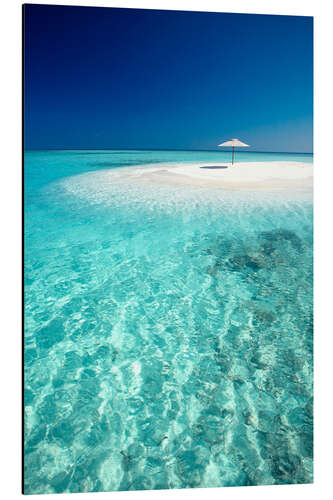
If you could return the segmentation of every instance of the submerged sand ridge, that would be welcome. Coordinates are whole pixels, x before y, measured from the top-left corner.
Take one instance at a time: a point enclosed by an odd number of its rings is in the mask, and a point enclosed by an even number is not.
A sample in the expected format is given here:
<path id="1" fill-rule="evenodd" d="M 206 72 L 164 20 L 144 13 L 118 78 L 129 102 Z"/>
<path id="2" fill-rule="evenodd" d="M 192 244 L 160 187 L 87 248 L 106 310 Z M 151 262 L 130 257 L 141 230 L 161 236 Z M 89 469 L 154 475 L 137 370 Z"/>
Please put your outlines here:
<path id="1" fill-rule="evenodd" d="M 246 162 L 233 165 L 225 163 L 205 163 L 157 164 L 140 168 L 139 166 L 128 172 L 128 176 L 134 181 L 164 185 L 178 185 L 198 187 L 210 187 L 226 189 L 240 190 L 311 190 L 313 182 L 313 163 L 287 162 L 278 162 Z"/>
<path id="2" fill-rule="evenodd" d="M 240 163 L 233 166 L 225 163 L 156 163 L 117 168 L 97 170 L 69 177 L 50 184 L 46 189 L 49 197 L 58 196 L 60 192 L 72 199 L 83 199 L 97 205 L 127 205 L 136 204 L 150 210 L 157 208 L 170 209 L 176 206 L 188 209 L 200 203 L 200 206 L 223 202 L 234 203 L 256 201 L 274 202 L 281 200 L 284 204 L 286 197 L 294 201 L 298 195 L 312 199 L 313 163 L 273 161 L 274 162 L 254 162 Z"/>

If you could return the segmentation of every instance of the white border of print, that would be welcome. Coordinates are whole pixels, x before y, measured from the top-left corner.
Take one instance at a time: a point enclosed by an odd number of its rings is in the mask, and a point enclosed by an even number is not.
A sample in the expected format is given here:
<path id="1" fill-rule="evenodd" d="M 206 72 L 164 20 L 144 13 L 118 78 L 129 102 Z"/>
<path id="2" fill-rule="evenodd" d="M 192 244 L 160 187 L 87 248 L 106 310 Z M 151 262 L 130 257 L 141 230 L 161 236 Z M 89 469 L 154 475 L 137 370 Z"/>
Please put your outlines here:
<path id="1" fill-rule="evenodd" d="M 315 469 L 315 481 L 314 485 L 270 486 L 131 492 L 112 492 L 113 498 L 144 500 L 166 498 L 173 500 L 198 499 L 203 495 L 218 500 L 222 495 L 225 500 L 241 499 L 252 500 L 289 498 L 307 500 L 328 498 L 332 487 L 330 452 L 333 448 L 330 405 L 332 396 L 330 363 L 333 350 L 331 319 L 331 286 L 333 282 L 332 263 L 332 228 L 331 214 L 333 210 L 332 127 L 332 82 L 331 49 L 333 45 L 332 28 L 333 5 L 326 1 L 288 0 L 269 1 L 265 0 L 234 0 L 228 3 L 217 0 L 164 0 L 102 1 L 37 0 L 27 3 L 121 7 L 275 14 L 315 16 L 315 255 Z M 1 329 L 2 343 L 0 368 L 1 392 L 1 417 L 0 428 L 1 436 L 0 469 L 2 473 L 1 496 L 7 500 L 20 498 L 21 478 L 21 396 L 20 392 L 21 312 L 20 282 L 21 238 L 21 63 L 21 2 L 17 0 L 2 0 L 0 43 L 2 67 L 0 101 L 1 117 L 1 174 L 1 258 Z M 86 493 L 88 500 L 101 500 L 112 493 Z M 48 495 L 48 499 L 75 499 L 78 494 Z"/>

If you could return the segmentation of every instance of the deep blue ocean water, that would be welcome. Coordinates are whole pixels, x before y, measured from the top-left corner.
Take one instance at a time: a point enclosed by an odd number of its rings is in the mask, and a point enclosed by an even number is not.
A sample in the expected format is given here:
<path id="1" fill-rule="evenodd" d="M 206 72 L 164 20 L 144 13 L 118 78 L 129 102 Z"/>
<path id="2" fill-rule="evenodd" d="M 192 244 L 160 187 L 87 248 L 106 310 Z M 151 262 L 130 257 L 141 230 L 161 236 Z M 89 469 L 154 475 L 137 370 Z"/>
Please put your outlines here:
<path id="1" fill-rule="evenodd" d="M 44 493 L 305 483 L 312 482 L 312 195 L 297 193 L 239 193 L 210 189 L 128 185 L 122 178 L 122 168 L 161 162 L 230 161 L 230 153 L 134 151 L 38 151 L 25 154 L 25 493 Z M 312 155 L 237 153 L 236 161 L 312 161 Z M 112 168 L 113 182 L 105 188 L 101 174 Z"/>

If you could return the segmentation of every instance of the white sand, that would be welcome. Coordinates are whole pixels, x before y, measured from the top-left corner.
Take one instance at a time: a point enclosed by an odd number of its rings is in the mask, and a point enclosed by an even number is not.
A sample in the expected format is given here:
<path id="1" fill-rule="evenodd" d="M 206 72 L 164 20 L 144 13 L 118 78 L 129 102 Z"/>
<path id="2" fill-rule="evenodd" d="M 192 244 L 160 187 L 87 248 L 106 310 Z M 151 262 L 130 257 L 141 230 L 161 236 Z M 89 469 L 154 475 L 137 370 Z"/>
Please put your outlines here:
<path id="1" fill-rule="evenodd" d="M 275 162 L 254 162 L 240 163 L 233 165 L 226 163 L 207 163 L 157 164 L 142 168 L 138 167 L 128 172 L 128 177 L 139 182 L 167 185 L 180 185 L 198 187 L 210 187 L 226 189 L 265 190 L 312 190 L 313 177 L 313 167 L 312 163 L 273 161 Z M 228 167 L 226 168 L 215 168 L 217 167 Z"/>

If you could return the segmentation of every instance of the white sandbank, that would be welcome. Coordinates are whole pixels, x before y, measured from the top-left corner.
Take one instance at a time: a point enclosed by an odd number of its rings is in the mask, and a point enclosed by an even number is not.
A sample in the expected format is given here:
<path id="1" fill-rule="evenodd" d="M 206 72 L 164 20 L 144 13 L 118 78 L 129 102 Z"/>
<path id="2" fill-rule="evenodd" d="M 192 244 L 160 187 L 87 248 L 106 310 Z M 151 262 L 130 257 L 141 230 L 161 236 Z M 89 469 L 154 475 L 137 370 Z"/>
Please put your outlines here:
<path id="1" fill-rule="evenodd" d="M 129 180 L 139 182 L 166 185 L 180 185 L 198 187 L 210 187 L 237 190 L 303 190 L 308 191 L 312 190 L 313 178 L 313 167 L 312 163 L 274 161 L 270 162 L 245 162 L 232 165 L 227 163 L 206 163 L 156 164 L 149 166 L 128 169 L 127 174 Z"/>

